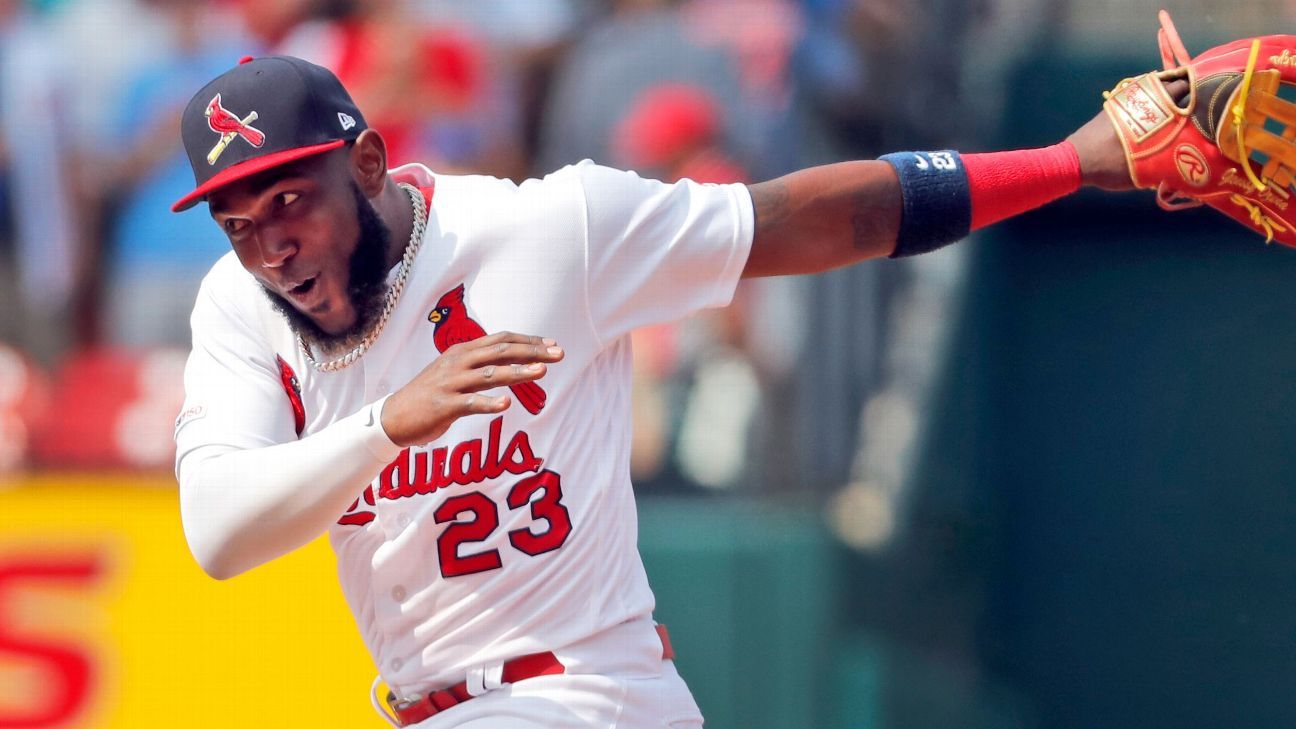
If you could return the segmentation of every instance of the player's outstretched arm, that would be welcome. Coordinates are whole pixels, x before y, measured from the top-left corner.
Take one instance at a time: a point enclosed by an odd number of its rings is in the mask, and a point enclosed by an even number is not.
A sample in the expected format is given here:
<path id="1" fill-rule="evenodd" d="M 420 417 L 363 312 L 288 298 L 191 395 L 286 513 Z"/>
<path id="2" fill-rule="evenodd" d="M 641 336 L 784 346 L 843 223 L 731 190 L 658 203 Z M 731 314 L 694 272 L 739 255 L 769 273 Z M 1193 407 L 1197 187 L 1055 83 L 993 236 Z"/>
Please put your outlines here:
<path id="1" fill-rule="evenodd" d="M 1031 209 L 1068 194 L 1085 184 L 1115 191 L 1133 188 L 1119 139 L 1111 123 L 1101 113 L 1060 144 L 1045 149 L 965 155 L 950 151 L 893 154 L 876 161 L 845 162 L 810 168 L 750 187 L 756 218 L 755 237 L 743 276 L 753 277 L 821 272 L 877 257 L 911 255 L 931 250 L 965 237 L 968 232 Z M 1186 82 L 1167 85 L 1172 95 L 1187 91 Z"/>
<path id="2" fill-rule="evenodd" d="M 541 379 L 548 364 L 562 360 L 563 352 L 553 341 L 539 337 L 503 332 L 451 347 L 404 387 L 390 396 L 301 440 L 255 449 L 236 449 L 213 445 L 201 447 L 183 458 L 179 468 L 182 520 L 191 551 L 208 575 L 226 580 L 305 545 L 325 531 L 402 447 L 434 441 L 462 416 L 503 412 L 511 403 L 509 395 L 489 396 L 484 391 Z"/>

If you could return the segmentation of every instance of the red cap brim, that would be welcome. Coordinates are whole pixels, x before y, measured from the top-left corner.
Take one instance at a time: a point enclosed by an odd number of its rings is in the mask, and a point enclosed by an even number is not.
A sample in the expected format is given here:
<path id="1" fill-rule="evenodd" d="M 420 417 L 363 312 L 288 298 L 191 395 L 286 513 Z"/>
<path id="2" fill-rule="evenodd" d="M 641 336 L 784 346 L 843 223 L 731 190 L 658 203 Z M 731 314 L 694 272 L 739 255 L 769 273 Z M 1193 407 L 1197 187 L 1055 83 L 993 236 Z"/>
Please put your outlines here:
<path id="1" fill-rule="evenodd" d="M 171 212 L 179 212 L 189 209 L 218 188 L 283 164 L 338 148 L 346 144 L 347 140 L 335 140 L 325 143 L 281 151 L 261 156 L 230 166 L 202 184 L 173 204 Z"/>

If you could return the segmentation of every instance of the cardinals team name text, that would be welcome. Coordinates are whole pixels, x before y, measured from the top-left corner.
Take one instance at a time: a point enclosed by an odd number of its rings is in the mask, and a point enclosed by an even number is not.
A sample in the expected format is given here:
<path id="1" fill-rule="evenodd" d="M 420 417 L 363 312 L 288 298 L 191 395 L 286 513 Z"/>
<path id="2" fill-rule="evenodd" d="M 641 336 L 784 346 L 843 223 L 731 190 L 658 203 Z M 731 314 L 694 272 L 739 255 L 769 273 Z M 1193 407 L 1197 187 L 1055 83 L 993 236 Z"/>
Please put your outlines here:
<path id="1" fill-rule="evenodd" d="M 431 493 L 451 485 L 468 485 L 499 477 L 505 473 L 518 474 L 540 471 L 542 460 L 534 455 L 526 431 L 518 431 L 500 454 L 503 416 L 491 420 L 484 452 L 482 439 L 467 440 L 452 447 L 437 447 L 430 452 L 405 449 L 381 473 L 378 480 L 379 498 L 392 500 Z"/>
<path id="2" fill-rule="evenodd" d="M 507 473 L 515 475 L 540 471 L 544 460 L 534 455 L 527 432 L 518 430 L 501 450 L 503 415 L 491 421 L 486 442 L 479 438 L 464 441 L 452 447 L 437 447 L 430 451 L 408 448 L 400 452 L 395 459 L 382 470 L 375 483 L 366 488 L 361 498 L 355 500 L 338 524 L 356 526 L 369 523 L 375 516 L 362 505 L 375 506 L 375 486 L 378 498 L 392 500 L 429 494 L 453 485 L 468 485 L 497 478 Z"/>

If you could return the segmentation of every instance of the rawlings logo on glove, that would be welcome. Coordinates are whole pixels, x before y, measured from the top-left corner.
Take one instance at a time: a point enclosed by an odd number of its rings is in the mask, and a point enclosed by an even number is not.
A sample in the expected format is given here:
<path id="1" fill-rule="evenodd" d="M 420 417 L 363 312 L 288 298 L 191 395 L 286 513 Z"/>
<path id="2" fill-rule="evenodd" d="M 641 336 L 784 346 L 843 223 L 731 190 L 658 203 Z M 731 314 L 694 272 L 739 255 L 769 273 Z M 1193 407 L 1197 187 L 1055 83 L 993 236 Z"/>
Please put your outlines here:
<path id="1" fill-rule="evenodd" d="M 1165 69 L 1122 81 L 1106 95 L 1104 108 L 1120 136 L 1134 186 L 1156 190 L 1158 205 L 1170 211 L 1207 204 L 1271 240 L 1296 247 L 1296 211 L 1290 211 L 1296 158 L 1296 36 L 1280 35 L 1235 41 L 1190 58 L 1167 12 L 1160 12 L 1159 44 Z M 1189 94 L 1177 101 L 1168 94 L 1164 84 L 1181 79 L 1188 80 Z"/>

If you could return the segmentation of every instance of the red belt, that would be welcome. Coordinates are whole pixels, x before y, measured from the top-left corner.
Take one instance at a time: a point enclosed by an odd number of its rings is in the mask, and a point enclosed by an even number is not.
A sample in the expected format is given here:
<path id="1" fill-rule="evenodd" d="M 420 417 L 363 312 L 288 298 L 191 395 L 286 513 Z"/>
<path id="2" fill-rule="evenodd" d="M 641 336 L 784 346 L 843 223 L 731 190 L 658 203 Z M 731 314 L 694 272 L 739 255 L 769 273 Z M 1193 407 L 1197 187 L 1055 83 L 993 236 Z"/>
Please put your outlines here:
<path id="1" fill-rule="evenodd" d="M 387 702 L 402 727 L 419 723 L 458 704 L 474 698 L 469 692 L 465 681 L 444 689 L 421 695 L 416 698 L 397 701 L 392 693 L 387 694 Z M 506 662 L 502 666 L 502 683 L 509 684 L 541 676 L 565 673 L 565 667 L 551 651 L 526 655 Z M 675 657 L 665 625 L 657 624 L 656 629 L 663 645 L 663 660 L 671 660 Z"/>

